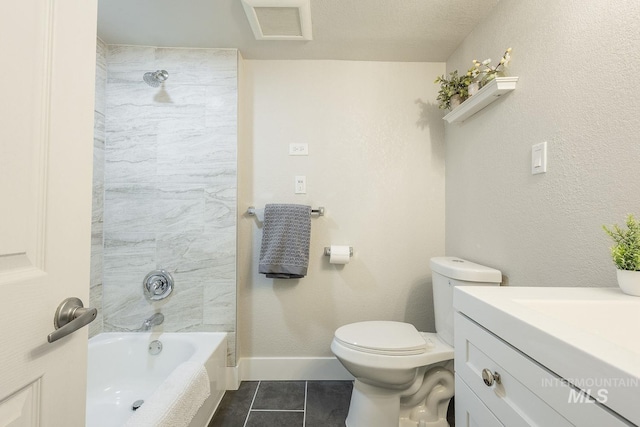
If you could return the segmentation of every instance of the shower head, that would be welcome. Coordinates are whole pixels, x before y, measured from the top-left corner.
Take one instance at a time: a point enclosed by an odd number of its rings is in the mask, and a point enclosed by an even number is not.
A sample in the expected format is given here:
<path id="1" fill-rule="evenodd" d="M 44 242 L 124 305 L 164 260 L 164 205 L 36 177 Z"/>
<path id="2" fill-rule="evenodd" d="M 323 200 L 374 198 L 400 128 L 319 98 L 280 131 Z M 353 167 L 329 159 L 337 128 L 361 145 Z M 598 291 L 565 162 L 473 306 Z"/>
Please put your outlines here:
<path id="1" fill-rule="evenodd" d="M 149 86 L 154 87 L 158 87 L 162 83 L 168 79 L 169 73 L 165 70 L 158 70 L 154 72 L 148 72 L 144 74 L 143 79 Z"/>

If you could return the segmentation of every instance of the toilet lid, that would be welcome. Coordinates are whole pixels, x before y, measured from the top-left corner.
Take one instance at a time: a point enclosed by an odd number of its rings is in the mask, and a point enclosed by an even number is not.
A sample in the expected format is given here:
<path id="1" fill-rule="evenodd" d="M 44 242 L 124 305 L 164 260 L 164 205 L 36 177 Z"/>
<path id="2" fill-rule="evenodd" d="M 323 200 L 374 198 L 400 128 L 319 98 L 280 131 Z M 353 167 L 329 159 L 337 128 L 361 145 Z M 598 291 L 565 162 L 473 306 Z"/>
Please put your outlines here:
<path id="1" fill-rule="evenodd" d="M 346 325 L 337 329 L 335 333 L 335 338 L 345 346 L 361 351 L 371 353 L 391 355 L 412 355 L 424 353 L 427 347 L 426 341 L 413 325 L 407 323 L 390 321 L 366 321 Z"/>

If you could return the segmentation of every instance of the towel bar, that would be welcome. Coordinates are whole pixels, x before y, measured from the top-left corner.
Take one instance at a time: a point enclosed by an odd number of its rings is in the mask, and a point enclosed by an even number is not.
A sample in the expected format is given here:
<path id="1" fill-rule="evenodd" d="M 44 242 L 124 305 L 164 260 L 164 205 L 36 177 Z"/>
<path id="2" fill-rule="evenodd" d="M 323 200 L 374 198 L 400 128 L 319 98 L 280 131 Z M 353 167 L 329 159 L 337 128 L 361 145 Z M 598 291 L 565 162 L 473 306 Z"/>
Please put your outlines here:
<path id="1" fill-rule="evenodd" d="M 318 207 L 317 209 L 313 209 L 311 210 L 311 214 L 315 214 L 319 216 L 324 216 L 324 212 L 325 208 L 323 207 Z M 248 208 L 246 213 L 249 215 L 255 215 L 255 210 L 257 209 L 253 206 L 248 207 Z"/>

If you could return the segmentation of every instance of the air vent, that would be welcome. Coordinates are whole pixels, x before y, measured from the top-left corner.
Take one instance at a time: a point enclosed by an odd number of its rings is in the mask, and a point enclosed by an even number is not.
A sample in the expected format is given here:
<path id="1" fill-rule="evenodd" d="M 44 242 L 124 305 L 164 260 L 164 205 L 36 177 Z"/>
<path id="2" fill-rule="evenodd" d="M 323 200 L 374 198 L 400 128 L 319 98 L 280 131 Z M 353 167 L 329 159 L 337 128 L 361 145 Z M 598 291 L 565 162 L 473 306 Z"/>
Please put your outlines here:
<path id="1" fill-rule="evenodd" d="M 244 9 L 256 39 L 259 40 L 312 40 L 310 5 L 310 0 L 242 0 Z"/>

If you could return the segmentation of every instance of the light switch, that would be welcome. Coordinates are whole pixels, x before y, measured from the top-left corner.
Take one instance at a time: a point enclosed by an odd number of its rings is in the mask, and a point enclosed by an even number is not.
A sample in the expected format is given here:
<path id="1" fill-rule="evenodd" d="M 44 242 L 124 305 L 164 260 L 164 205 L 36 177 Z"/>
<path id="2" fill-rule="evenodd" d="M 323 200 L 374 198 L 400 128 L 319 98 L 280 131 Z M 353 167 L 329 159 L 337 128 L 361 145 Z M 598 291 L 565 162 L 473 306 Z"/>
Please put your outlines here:
<path id="1" fill-rule="evenodd" d="M 306 176 L 295 176 L 295 189 L 294 193 L 297 194 L 306 194 Z"/>
<path id="2" fill-rule="evenodd" d="M 534 174 L 546 173 L 547 169 L 547 141 L 540 143 L 532 145 L 531 169 L 531 173 Z"/>

